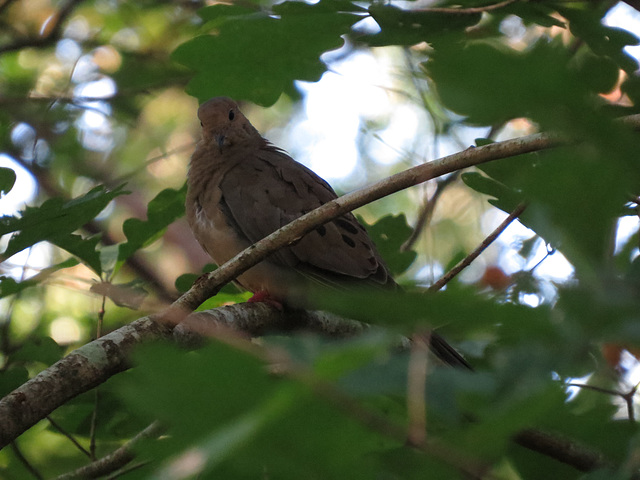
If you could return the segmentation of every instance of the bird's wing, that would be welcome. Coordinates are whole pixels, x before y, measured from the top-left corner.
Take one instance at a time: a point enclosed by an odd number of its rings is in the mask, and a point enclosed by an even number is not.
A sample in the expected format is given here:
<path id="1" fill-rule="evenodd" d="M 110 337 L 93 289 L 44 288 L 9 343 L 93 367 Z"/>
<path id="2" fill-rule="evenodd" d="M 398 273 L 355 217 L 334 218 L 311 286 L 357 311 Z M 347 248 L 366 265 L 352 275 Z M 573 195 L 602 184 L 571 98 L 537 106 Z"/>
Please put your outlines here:
<path id="1" fill-rule="evenodd" d="M 220 184 L 222 194 L 221 207 L 234 225 L 252 243 L 257 241 L 300 216 L 337 197 L 332 188 L 311 170 L 296 162 L 279 149 L 267 145 L 256 153 L 249 154 L 226 173 Z M 364 228 L 351 213 L 340 217 L 312 231 L 294 244 L 276 253 L 271 260 L 325 280 L 350 280 L 359 279 L 383 285 L 393 282 L 371 239 Z"/>

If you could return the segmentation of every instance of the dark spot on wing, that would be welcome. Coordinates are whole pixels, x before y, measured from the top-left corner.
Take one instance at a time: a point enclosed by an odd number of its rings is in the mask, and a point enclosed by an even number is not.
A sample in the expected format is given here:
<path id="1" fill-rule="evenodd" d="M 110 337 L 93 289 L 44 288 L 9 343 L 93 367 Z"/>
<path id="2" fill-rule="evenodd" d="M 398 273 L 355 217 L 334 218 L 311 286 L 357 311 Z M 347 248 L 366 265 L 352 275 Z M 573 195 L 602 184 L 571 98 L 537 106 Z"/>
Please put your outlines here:
<path id="1" fill-rule="evenodd" d="M 325 236 L 326 234 L 326 228 L 323 224 L 323 226 L 321 226 L 316 229 L 317 233 L 321 236 Z"/>
<path id="2" fill-rule="evenodd" d="M 344 242 L 348 245 L 353 248 L 355 248 L 356 244 L 354 240 L 353 239 L 346 235 L 342 235 L 342 238 Z"/>
<path id="3" fill-rule="evenodd" d="M 354 235 L 358 233 L 358 229 L 357 228 L 354 224 L 343 218 L 338 218 L 333 221 L 339 226 L 339 227 Z"/>

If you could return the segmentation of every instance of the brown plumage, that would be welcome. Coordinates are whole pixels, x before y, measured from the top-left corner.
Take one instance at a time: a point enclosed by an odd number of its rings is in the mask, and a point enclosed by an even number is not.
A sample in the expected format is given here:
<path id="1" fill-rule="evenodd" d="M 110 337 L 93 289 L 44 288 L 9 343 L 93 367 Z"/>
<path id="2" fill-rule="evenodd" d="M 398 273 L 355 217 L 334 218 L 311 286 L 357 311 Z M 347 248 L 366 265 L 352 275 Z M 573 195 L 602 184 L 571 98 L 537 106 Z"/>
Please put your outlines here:
<path id="1" fill-rule="evenodd" d="M 226 98 L 214 98 L 203 104 L 197 112 L 203 127 L 203 139 L 192 156 L 189 174 L 189 187 L 186 204 L 188 221 L 198 241 L 218 264 L 222 264 L 250 245 L 300 216 L 337 197 L 334 191 L 324 180 L 263 138 L 241 112 L 235 102 Z M 355 281 L 378 285 L 393 284 L 393 280 L 365 230 L 352 214 L 346 214 L 312 231 L 293 245 L 281 250 L 237 279 L 239 284 L 251 292 L 266 291 L 275 299 L 286 300 L 291 285 L 300 286 L 302 282 L 313 280 L 326 284 L 343 284 Z"/>
<path id="2" fill-rule="evenodd" d="M 327 182 L 263 138 L 242 113 L 235 102 L 225 97 L 217 97 L 206 102 L 197 110 L 202 127 L 202 139 L 191 158 L 186 205 L 187 219 L 198 242 L 217 264 L 221 265 L 252 244 L 304 214 L 338 197 Z M 363 226 L 349 213 L 317 228 L 292 245 L 282 249 L 238 277 L 236 282 L 247 290 L 264 295 L 280 302 L 285 302 L 312 282 L 343 287 L 354 284 L 394 288 L 396 284 Z"/>

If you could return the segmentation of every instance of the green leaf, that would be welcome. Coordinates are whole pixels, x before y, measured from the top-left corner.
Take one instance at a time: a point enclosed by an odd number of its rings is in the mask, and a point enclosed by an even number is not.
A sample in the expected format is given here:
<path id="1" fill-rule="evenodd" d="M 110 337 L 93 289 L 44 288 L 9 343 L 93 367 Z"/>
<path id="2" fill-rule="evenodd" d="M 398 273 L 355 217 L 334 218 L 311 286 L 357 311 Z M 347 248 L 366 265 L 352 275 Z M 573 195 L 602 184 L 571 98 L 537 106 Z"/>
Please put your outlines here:
<path id="1" fill-rule="evenodd" d="M 369 13 L 381 28 L 381 32 L 374 35 L 367 35 L 359 38 L 360 41 L 371 46 L 404 45 L 409 46 L 424 42 L 431 42 L 442 37 L 462 36 L 465 29 L 478 23 L 481 18 L 481 13 L 473 14 L 460 14 L 453 12 L 437 12 L 404 10 L 394 6 L 375 3 L 369 7 Z"/>
<path id="2" fill-rule="evenodd" d="M 380 445 L 381 439 L 331 405 L 313 395 L 304 385 L 270 375 L 262 362 L 246 353 L 217 342 L 196 352 L 185 353 L 165 345 L 144 346 L 135 356 L 136 368 L 123 377 L 114 379 L 130 407 L 141 416 L 160 420 L 167 425 L 170 434 L 161 442 L 150 443 L 143 448 L 141 458 L 156 458 L 163 471 L 184 453 L 198 453 L 202 461 L 196 472 L 215 472 L 219 478 L 255 478 L 267 471 L 275 478 L 284 479 L 315 478 L 372 478 L 375 471 L 369 452 Z"/>
<path id="3" fill-rule="evenodd" d="M 277 421 L 293 404 L 297 396 L 283 388 L 256 408 L 237 418 L 232 422 L 217 429 L 202 440 L 196 450 L 207 459 L 205 471 L 212 471 L 220 464 L 231 457 L 259 434 L 270 423 Z M 157 475 L 161 478 L 171 478 L 175 467 L 172 462 L 164 468 L 160 469 Z M 178 457 L 177 462 L 181 462 Z"/>
<path id="4" fill-rule="evenodd" d="M 186 184 L 179 190 L 169 188 L 162 191 L 153 199 L 149 202 L 146 221 L 134 218 L 126 220 L 123 225 L 123 231 L 128 241 L 120 244 L 118 254 L 118 262 L 122 262 L 131 256 L 135 251 L 148 245 L 154 241 L 164 232 L 165 228 L 177 219 L 184 215 L 184 206 L 186 191 Z"/>
<path id="5" fill-rule="evenodd" d="M 212 18 L 216 33 L 197 37 L 179 46 L 173 53 L 173 58 L 197 72 L 187 87 L 188 93 L 203 101 L 213 96 L 224 95 L 240 100 L 248 100 L 264 106 L 273 105 L 283 92 L 292 90 L 294 80 L 317 81 L 327 68 L 319 59 L 321 53 L 341 47 L 344 42 L 341 36 L 349 31 L 350 26 L 362 18 L 351 13 L 340 11 L 344 6 L 354 11 L 358 8 L 346 2 L 323 0 L 313 5 L 296 2 L 286 2 L 273 6 L 275 16 L 264 13 L 239 14 L 243 11 L 214 6 L 203 9 L 200 13 L 204 19 Z"/>
<path id="6" fill-rule="evenodd" d="M 49 240 L 54 244 L 79 258 L 84 264 L 88 266 L 99 276 L 102 272 L 102 265 L 100 259 L 100 252 L 96 248 L 100 240 L 100 236 L 96 236 L 85 238 L 75 234 L 70 234 L 58 237 Z"/>
<path id="7" fill-rule="evenodd" d="M 331 311 L 341 316 L 374 324 L 381 324 L 411 332 L 423 328 L 438 328 L 450 324 L 458 329 L 463 328 L 469 331 L 480 330 L 513 318 L 528 319 L 532 326 L 536 324 L 538 317 L 544 316 L 544 309 L 533 310 L 528 308 L 512 305 L 499 305 L 492 301 L 476 295 L 473 290 L 460 288 L 456 290 L 447 290 L 439 293 L 370 291 L 352 292 L 318 291 L 313 299 L 315 308 Z"/>
<path id="8" fill-rule="evenodd" d="M 404 214 L 398 215 L 388 215 L 381 218 L 373 225 L 368 225 L 362 218 L 358 218 L 365 226 L 369 234 L 373 240 L 380 254 L 387 264 L 393 276 L 399 275 L 408 269 L 415 259 L 417 254 L 414 250 L 402 251 L 401 248 L 404 243 L 412 233 L 412 229 L 408 224 Z"/>
<path id="9" fill-rule="evenodd" d="M 221 344 L 217 344 L 188 354 L 169 345 L 150 345 L 139 349 L 134 358 L 137 366 L 121 388 L 125 400 L 136 410 L 150 418 L 157 417 L 175 428 L 176 434 L 194 439 L 210 433 L 214 426 L 227 423 L 229 419 L 246 412 L 274 393 L 278 386 L 263 373 L 261 361 Z M 176 412 L 176 406 L 185 404 L 185 398 L 190 398 L 189 409 Z M 239 382 L 238 372 L 243 372 Z M 221 364 L 229 367 L 220 369 Z"/>
<path id="10" fill-rule="evenodd" d="M 462 48 L 458 44 L 446 43 L 438 44 L 435 52 L 424 65 L 430 78 L 435 82 L 439 95 L 446 106 L 457 113 L 467 116 L 469 122 L 482 125 L 499 124 L 513 118 L 537 116 L 543 116 L 550 121 L 558 120 L 549 116 L 557 113 L 558 105 L 580 105 L 586 98 L 588 91 L 585 84 L 568 65 L 569 57 L 563 45 L 540 41 L 532 47 L 524 51 L 506 48 L 502 45 L 483 42 L 470 42 Z"/>
<path id="11" fill-rule="evenodd" d="M 5 396 L 23 384 L 28 380 L 29 376 L 27 369 L 21 366 L 14 366 L 0 372 L 0 398 Z"/>
<path id="12" fill-rule="evenodd" d="M 15 183 L 16 179 L 16 175 L 14 170 L 9 168 L 4 167 L 0 167 L 0 194 L 4 193 L 5 194 L 9 192 L 13 187 Z"/>
<path id="13" fill-rule="evenodd" d="M 37 285 L 38 282 L 30 279 L 21 282 L 17 282 L 14 278 L 7 276 L 0 276 L 0 299 L 5 297 L 19 292 L 29 287 Z"/>
<path id="14" fill-rule="evenodd" d="M 182 294 L 189 290 L 197 279 L 201 276 L 197 274 L 187 273 L 181 275 L 176 279 L 174 284 L 177 291 Z"/>
<path id="15" fill-rule="evenodd" d="M 356 339 L 325 349 L 314 364 L 314 372 L 323 379 L 334 380 L 355 369 L 369 363 L 377 357 L 383 354 L 393 345 L 397 344 L 397 337 L 393 336 L 387 332 L 380 331 L 378 332 L 371 332 Z M 351 387 L 356 386 L 353 384 L 349 384 Z"/>
<path id="16" fill-rule="evenodd" d="M 508 213 L 512 211 L 517 205 L 523 201 L 523 196 L 514 190 L 507 187 L 503 184 L 491 178 L 476 172 L 466 172 L 461 175 L 461 178 L 465 184 L 476 191 L 493 197 L 490 203 Z"/>
<path id="17" fill-rule="evenodd" d="M 616 85 L 618 81 L 619 73 L 618 67 L 612 59 L 605 57 L 595 55 L 585 51 L 580 54 L 576 55 L 572 63 L 578 73 L 584 80 L 589 89 L 595 92 L 604 93 L 610 92 Z"/>
<path id="18" fill-rule="evenodd" d="M 69 245 L 73 248 L 86 253 L 87 246 L 80 248 L 78 238 L 69 238 L 69 234 L 73 232 L 97 216 L 108 204 L 113 198 L 126 193 L 122 186 L 110 191 L 103 186 L 99 186 L 82 196 L 66 202 L 59 198 L 54 198 L 46 201 L 39 207 L 27 207 L 20 217 L 3 216 L 0 220 L 0 236 L 13 232 L 19 232 L 12 236 L 3 255 L 5 259 L 41 241 L 59 242 L 63 245 Z M 90 246 L 94 240 L 88 240 Z"/>
<path id="19" fill-rule="evenodd" d="M 640 104 L 640 77 L 634 76 L 630 76 L 625 79 L 621 86 L 621 91 L 626 94 L 630 98 L 634 105 Z"/>
<path id="20" fill-rule="evenodd" d="M 638 45 L 639 41 L 638 36 L 628 31 L 615 27 L 604 25 L 602 21 L 602 12 L 597 9 L 587 9 L 561 6 L 557 11 L 569 21 L 569 27 L 572 34 L 584 41 L 597 56 L 605 56 L 611 59 L 621 68 L 631 75 L 638 69 L 638 61 L 623 51 L 625 46 Z"/>
<path id="21" fill-rule="evenodd" d="M 40 362 L 50 366 L 61 358 L 64 352 L 64 347 L 59 346 L 51 337 L 45 336 L 30 339 L 10 356 L 12 362 L 20 361 L 27 362 Z"/>
<path id="22" fill-rule="evenodd" d="M 249 15 L 255 13 L 257 9 L 254 7 L 250 7 L 246 5 L 221 4 L 217 4 L 201 9 L 198 13 L 203 20 L 207 22 L 211 22 L 212 26 L 218 20 L 223 23 L 229 18 L 238 16 Z"/>
<path id="23" fill-rule="evenodd" d="M 487 458 L 499 458 L 509 449 L 514 434 L 545 417 L 565 401 L 566 397 L 557 384 L 553 384 L 549 378 L 546 382 L 521 371 L 522 375 L 511 380 L 506 387 L 511 387 L 511 391 L 507 390 L 498 390 L 504 398 L 493 398 L 493 404 L 484 411 L 484 416 L 481 421 L 461 432 L 454 432 L 450 435 L 446 435 L 450 442 L 475 455 Z M 472 398 L 472 403 L 478 400 Z"/>
<path id="24" fill-rule="evenodd" d="M 438 461 L 413 449 L 407 448 L 394 448 L 380 454 L 381 464 L 381 470 L 388 475 L 380 478 L 411 480 L 424 480 L 425 478 L 455 480 L 466 478 L 467 477 L 454 467 Z"/>
<path id="25" fill-rule="evenodd" d="M 119 249 L 120 245 L 118 243 L 114 245 L 110 245 L 104 246 L 100 249 L 99 253 L 101 266 L 101 271 L 106 272 L 110 274 L 114 272 L 116 267 L 118 263 Z"/>

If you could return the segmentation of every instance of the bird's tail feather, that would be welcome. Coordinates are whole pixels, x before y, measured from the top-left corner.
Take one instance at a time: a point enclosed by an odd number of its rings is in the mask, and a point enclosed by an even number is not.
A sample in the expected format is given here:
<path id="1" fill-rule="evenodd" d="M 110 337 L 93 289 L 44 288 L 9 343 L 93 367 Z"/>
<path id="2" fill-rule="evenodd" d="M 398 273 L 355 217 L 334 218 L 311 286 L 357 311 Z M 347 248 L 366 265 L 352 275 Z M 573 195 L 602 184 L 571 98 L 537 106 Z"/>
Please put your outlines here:
<path id="1" fill-rule="evenodd" d="M 453 367 L 466 369 L 472 371 L 474 370 L 469 363 L 449 344 L 444 340 L 445 339 L 433 330 L 430 335 L 430 348 L 437 357 L 447 364 Z"/>

